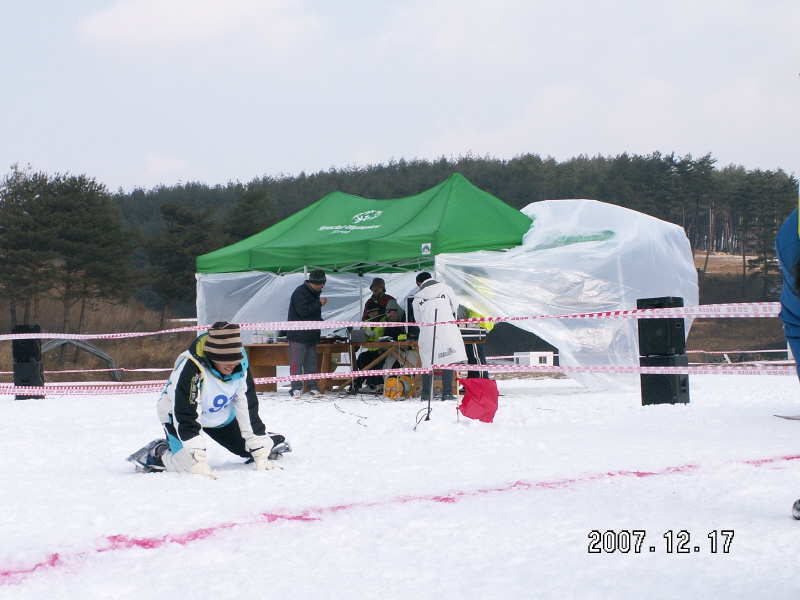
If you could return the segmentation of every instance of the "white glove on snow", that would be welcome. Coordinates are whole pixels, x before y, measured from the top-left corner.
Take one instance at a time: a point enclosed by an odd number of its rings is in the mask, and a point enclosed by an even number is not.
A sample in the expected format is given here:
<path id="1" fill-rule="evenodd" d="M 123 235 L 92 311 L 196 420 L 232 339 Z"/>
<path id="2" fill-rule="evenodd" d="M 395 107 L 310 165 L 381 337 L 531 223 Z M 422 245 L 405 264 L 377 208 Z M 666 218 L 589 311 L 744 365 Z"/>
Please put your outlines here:
<path id="1" fill-rule="evenodd" d="M 282 467 L 278 465 L 276 461 L 267 459 L 271 452 L 271 448 L 263 447 L 256 450 L 251 451 L 251 454 L 254 460 L 256 466 L 256 470 L 259 471 L 277 469 L 282 469 Z"/>
<path id="2" fill-rule="evenodd" d="M 188 465 L 187 469 L 189 473 L 203 475 L 211 479 L 217 479 L 207 461 L 206 451 L 201 449 L 197 449 L 189 451 Z"/>

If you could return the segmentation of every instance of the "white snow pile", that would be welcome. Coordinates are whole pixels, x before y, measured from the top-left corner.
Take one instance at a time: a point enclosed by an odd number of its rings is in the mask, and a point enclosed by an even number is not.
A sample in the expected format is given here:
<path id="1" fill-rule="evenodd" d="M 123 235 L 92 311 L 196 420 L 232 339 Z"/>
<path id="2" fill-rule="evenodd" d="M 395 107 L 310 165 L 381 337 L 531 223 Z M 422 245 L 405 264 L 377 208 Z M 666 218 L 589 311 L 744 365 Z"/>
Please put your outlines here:
<path id="1" fill-rule="evenodd" d="M 209 441 L 209 458 L 218 480 L 183 474 L 136 474 L 125 457 L 162 433 L 155 414 L 155 395 L 62 397 L 22 401 L 0 396 L 0 598 L 47 599 L 261 598 L 266 599 L 471 599 L 666 598 L 787 599 L 800 597 L 800 580 L 794 560 L 800 553 L 800 523 L 791 518 L 791 505 L 800 495 L 800 421 L 778 419 L 773 414 L 800 414 L 795 377 L 699 376 L 690 378 L 691 404 L 641 407 L 638 393 L 591 392 L 569 379 L 500 380 L 500 408 L 492 425 L 456 417 L 454 402 L 434 402 L 431 419 L 415 426 L 422 402 L 383 402 L 378 399 L 326 397 L 323 401 L 293 400 L 286 393 L 262 395 L 261 414 L 270 431 L 286 434 L 295 450 L 280 460 L 284 470 L 261 472 Z"/>

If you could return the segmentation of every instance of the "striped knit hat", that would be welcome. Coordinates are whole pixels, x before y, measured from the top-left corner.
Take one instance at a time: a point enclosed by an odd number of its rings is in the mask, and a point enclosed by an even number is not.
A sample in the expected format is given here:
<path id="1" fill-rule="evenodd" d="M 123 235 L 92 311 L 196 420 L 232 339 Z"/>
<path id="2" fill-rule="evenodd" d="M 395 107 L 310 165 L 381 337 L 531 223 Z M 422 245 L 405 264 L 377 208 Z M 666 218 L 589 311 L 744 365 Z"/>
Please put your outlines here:
<path id="1" fill-rule="evenodd" d="M 204 354 L 208 359 L 213 361 L 230 363 L 243 360 L 242 344 L 240 334 L 240 328 L 238 324 L 225 322 L 216 322 L 209 331 L 207 339 L 204 347 Z"/>

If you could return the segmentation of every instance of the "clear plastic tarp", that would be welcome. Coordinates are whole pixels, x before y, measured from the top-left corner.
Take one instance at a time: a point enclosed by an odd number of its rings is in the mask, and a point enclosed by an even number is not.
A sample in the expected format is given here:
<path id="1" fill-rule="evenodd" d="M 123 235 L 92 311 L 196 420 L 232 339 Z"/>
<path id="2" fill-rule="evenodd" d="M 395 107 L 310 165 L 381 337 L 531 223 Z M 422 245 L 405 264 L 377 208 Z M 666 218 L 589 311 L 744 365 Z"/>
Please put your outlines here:
<path id="1" fill-rule="evenodd" d="M 522 209 L 534 221 L 521 246 L 505 252 L 475 252 L 467 254 L 436 256 L 437 273 L 454 288 L 463 304 L 483 315 L 533 316 L 636 309 L 637 299 L 671 296 L 682 297 L 686 306 L 698 305 L 697 274 L 688 240 L 682 228 L 638 212 L 593 200 L 553 200 L 534 203 Z M 559 349 L 560 365 L 591 366 L 639 366 L 637 319 L 542 319 L 530 321 L 515 321 L 514 325 L 532 332 Z M 637 389 L 639 384 L 637 375 L 614 375 L 575 374 L 573 378 L 592 388 Z"/>
<path id="2" fill-rule="evenodd" d="M 437 255 L 435 277 L 453 287 L 462 304 L 484 316 L 535 316 L 635 309 L 637 299 L 670 296 L 682 297 L 686 306 L 698 305 L 697 273 L 683 228 L 634 211 L 593 200 L 552 200 L 530 204 L 522 211 L 534 220 L 520 247 L 509 250 Z M 244 323 L 285 321 L 291 292 L 305 279 L 303 274 L 278 275 L 261 271 L 223 274 L 197 274 L 198 323 L 208 324 L 221 320 Z M 532 332 L 559 349 L 559 364 L 581 366 L 638 366 L 638 339 L 636 319 L 539 319 L 513 322 L 518 327 Z M 384 277 L 388 294 L 392 294 L 405 309 L 405 299 L 416 291 L 415 272 L 399 274 L 328 274 L 323 294 L 329 300 L 323 310 L 324 320 L 359 321 L 363 305 L 371 293 L 368 289 L 373 277 Z M 609 374 L 573 374 L 574 379 L 594 389 L 610 388 L 632 391 L 639 388 L 638 375 Z M 253 332 L 243 332 L 245 344 L 252 341 Z"/>

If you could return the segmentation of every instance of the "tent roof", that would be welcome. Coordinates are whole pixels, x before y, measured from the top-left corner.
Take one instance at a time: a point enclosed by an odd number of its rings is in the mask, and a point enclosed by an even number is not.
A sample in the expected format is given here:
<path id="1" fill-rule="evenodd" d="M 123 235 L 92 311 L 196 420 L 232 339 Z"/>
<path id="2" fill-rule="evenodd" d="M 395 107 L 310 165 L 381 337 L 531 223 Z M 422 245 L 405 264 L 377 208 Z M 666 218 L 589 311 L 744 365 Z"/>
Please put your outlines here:
<path id="1" fill-rule="evenodd" d="M 532 221 L 529 217 L 488 193 L 474 186 L 460 174 L 454 174 L 442 183 L 415 196 L 388 200 L 366 199 L 336 191 L 279 223 L 249 238 L 197 258 L 197 273 L 222 273 L 247 271 L 292 272 L 305 268 L 322 268 L 336 272 L 396 272 L 430 267 L 436 254 L 506 249 L 520 244 Z"/>

